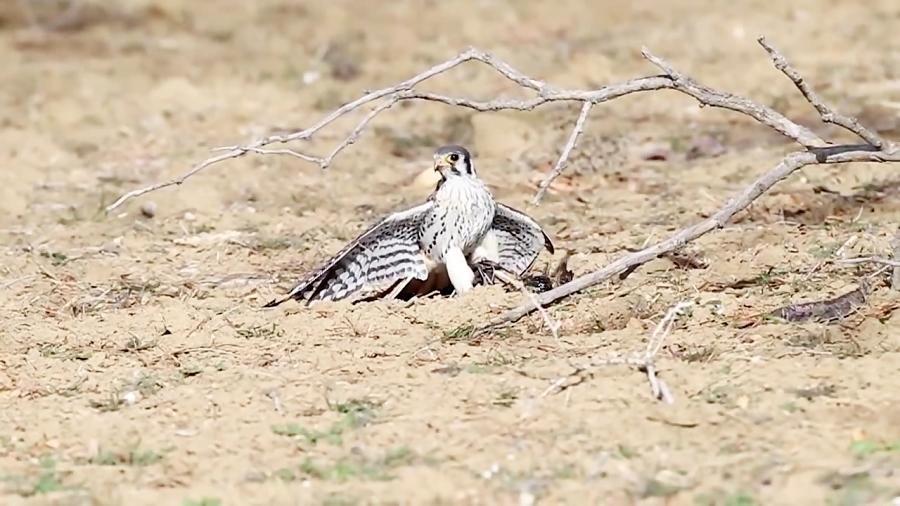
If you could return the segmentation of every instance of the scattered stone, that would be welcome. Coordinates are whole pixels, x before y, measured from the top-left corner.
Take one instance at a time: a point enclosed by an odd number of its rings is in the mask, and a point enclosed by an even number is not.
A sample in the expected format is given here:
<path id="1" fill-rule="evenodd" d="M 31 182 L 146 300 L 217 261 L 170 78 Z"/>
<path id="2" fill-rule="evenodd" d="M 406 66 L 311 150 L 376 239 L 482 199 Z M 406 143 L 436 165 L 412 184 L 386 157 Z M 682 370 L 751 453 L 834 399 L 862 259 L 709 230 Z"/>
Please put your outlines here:
<path id="1" fill-rule="evenodd" d="M 666 143 L 648 143 L 640 148 L 639 155 L 642 160 L 649 161 L 665 161 L 671 159 L 673 152 L 671 146 Z"/>
<path id="2" fill-rule="evenodd" d="M 157 205 L 154 201 L 149 201 L 141 205 L 140 210 L 142 216 L 149 219 L 155 217 L 157 210 Z"/>

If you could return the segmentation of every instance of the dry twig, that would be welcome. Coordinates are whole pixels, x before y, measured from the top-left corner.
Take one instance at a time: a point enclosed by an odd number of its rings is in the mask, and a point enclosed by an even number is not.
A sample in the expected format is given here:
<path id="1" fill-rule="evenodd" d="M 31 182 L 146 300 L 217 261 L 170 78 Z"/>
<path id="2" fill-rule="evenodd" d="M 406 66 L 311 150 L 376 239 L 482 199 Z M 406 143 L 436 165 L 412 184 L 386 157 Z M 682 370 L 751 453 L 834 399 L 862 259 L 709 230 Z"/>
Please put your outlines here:
<path id="1" fill-rule="evenodd" d="M 629 365 L 637 367 L 646 374 L 651 388 L 651 393 L 656 399 L 668 404 L 674 403 L 674 399 L 667 385 L 657 376 L 655 358 L 662 346 L 664 340 L 670 333 L 678 317 L 686 310 L 692 306 L 692 302 L 685 301 L 677 304 L 671 308 L 657 325 L 648 341 L 646 349 L 642 352 L 628 355 L 614 354 L 598 359 L 592 360 L 587 364 L 575 366 L 574 371 L 556 380 L 543 392 L 542 397 L 555 392 L 559 392 L 584 381 L 584 377 L 597 368 L 615 365 Z"/>
<path id="2" fill-rule="evenodd" d="M 893 261 L 897 263 L 893 264 L 891 280 L 891 288 L 896 291 L 900 291 L 900 232 L 897 232 L 891 244 L 892 250 Z"/>
<path id="3" fill-rule="evenodd" d="M 548 329 L 551 333 L 555 340 L 559 340 L 559 330 L 561 326 L 561 321 L 552 319 L 546 309 L 539 303 L 535 294 L 527 288 L 521 279 L 506 271 L 499 270 L 494 273 L 495 278 L 500 281 L 519 290 L 524 295 L 533 303 L 534 307 L 539 313 Z M 560 265 L 565 268 L 563 264 Z"/>
<path id="4" fill-rule="evenodd" d="M 566 167 L 569 156 L 584 128 L 584 124 L 593 106 L 592 102 L 586 101 L 583 105 L 574 127 L 566 144 L 563 149 L 557 162 L 553 169 L 540 184 L 537 192 L 533 198 L 532 203 L 538 204 L 549 187 L 557 176 L 558 177 Z"/>
<path id="5" fill-rule="evenodd" d="M 285 135 L 272 135 L 245 146 L 231 146 L 223 153 L 203 161 L 179 177 L 125 193 L 105 209 L 109 213 L 130 199 L 164 188 L 181 184 L 209 166 L 250 153 L 285 154 L 327 168 L 342 151 L 356 140 L 375 117 L 401 100 L 425 100 L 481 111 L 517 110 L 528 111 L 545 104 L 557 102 L 580 102 L 582 106 L 569 139 L 554 167 L 542 183 L 534 200 L 538 201 L 543 193 L 563 170 L 594 105 L 637 92 L 671 89 L 692 97 L 702 105 L 728 109 L 748 116 L 798 143 L 803 149 L 786 155 L 774 168 L 759 177 L 708 218 L 681 230 L 663 241 L 622 257 L 602 268 L 523 301 L 521 305 L 492 320 L 478 330 L 483 331 L 518 319 L 541 307 L 639 266 L 661 255 L 677 250 L 686 244 L 714 230 L 724 227 L 732 218 L 773 186 L 804 166 L 856 162 L 900 162 L 900 148 L 860 125 L 856 119 L 836 113 L 820 99 L 778 50 L 761 37 L 758 41 L 768 53 L 776 67 L 791 79 L 804 96 L 816 109 L 824 121 L 842 126 L 865 140 L 865 144 L 835 145 L 771 108 L 748 99 L 710 88 L 697 82 L 644 48 L 642 54 L 647 60 L 663 71 L 663 75 L 637 78 L 591 90 L 559 89 L 543 81 L 527 76 L 489 53 L 471 48 L 398 84 L 370 92 L 338 108 L 308 128 Z M 417 91 L 415 86 L 468 61 L 477 61 L 487 65 L 512 82 L 535 93 L 534 97 L 521 100 L 500 98 L 484 101 Z M 338 119 L 371 103 L 376 104 L 351 133 L 326 156 L 310 155 L 294 149 L 272 149 L 267 146 L 308 140 Z"/>
<path id="6" fill-rule="evenodd" d="M 757 40 L 769 54 L 776 68 L 785 74 L 794 84 L 805 98 L 816 110 L 824 122 L 834 124 L 842 127 L 857 135 L 869 144 L 877 148 L 884 148 L 887 143 L 875 133 L 861 125 L 857 119 L 837 113 L 824 103 L 818 95 L 804 80 L 797 70 L 793 68 L 783 55 L 764 38 Z"/>
<path id="7" fill-rule="evenodd" d="M 900 268 L 900 260 L 895 260 L 874 256 L 868 256 L 866 257 L 860 257 L 836 260 L 839 263 L 852 265 L 866 263 L 875 263 L 890 266 L 896 268 Z"/>

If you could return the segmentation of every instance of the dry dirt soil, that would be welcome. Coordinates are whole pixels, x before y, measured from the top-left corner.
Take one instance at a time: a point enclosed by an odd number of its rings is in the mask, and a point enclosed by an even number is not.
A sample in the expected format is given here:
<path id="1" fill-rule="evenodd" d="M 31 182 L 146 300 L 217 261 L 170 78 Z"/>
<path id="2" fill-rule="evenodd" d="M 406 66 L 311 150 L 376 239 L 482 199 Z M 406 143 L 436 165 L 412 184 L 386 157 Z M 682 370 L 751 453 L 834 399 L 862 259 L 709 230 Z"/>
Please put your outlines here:
<path id="1" fill-rule="evenodd" d="M 764 33 L 792 59 L 828 102 L 894 139 L 900 135 L 900 2 L 769 2 L 401 1 L 78 0 L 70 11 L 64 2 L 5 0 L 0 7 L 0 485 L 2 504 L 256 505 L 273 504 L 891 504 L 900 493 L 900 301 L 873 264 L 847 265 L 840 259 L 889 253 L 900 215 L 898 166 L 869 164 L 806 168 L 778 186 L 724 229 L 704 237 L 676 256 L 656 259 L 626 278 L 589 289 L 548 308 L 558 336 L 537 315 L 473 341 L 467 330 L 523 300 L 521 293 L 485 286 L 464 297 L 398 302 L 260 308 L 382 214 L 422 201 L 430 190 L 415 181 L 438 145 L 457 141 L 473 148 L 480 173 L 502 201 L 527 211 L 544 225 L 580 275 L 706 216 L 795 146 L 743 116 L 709 109 L 674 91 L 633 95 L 596 107 L 567 172 L 541 206 L 528 205 L 537 180 L 554 163 L 579 105 L 551 105 L 531 112 L 479 114 L 438 104 L 410 103 L 384 113 L 326 172 L 295 158 L 257 154 L 211 167 L 180 186 L 148 194 L 105 216 L 102 207 L 127 190 L 180 175 L 217 147 L 302 128 L 365 90 L 397 82 L 472 45 L 492 51 L 529 74 L 560 86 L 588 88 L 658 72 L 639 56 L 644 45 L 705 84 L 753 98 L 836 140 L 853 138 L 822 123 L 754 41 Z M 550 388 L 580 363 L 641 350 L 668 308 L 684 300 L 693 304 L 667 337 L 656 361 L 676 401 L 667 406 L 651 397 L 646 376 L 631 366 L 601 367 L 569 380 L 564 391 Z M 823 299 L 852 291 L 866 275 L 873 281 L 869 299 L 840 322 L 787 322 L 761 316 L 786 304 Z M 425 89 L 478 98 L 525 96 L 523 92 L 476 63 L 434 79 Z M 360 118 L 352 114 L 302 149 L 327 154 Z M 557 261 L 544 253 L 535 269 Z"/>

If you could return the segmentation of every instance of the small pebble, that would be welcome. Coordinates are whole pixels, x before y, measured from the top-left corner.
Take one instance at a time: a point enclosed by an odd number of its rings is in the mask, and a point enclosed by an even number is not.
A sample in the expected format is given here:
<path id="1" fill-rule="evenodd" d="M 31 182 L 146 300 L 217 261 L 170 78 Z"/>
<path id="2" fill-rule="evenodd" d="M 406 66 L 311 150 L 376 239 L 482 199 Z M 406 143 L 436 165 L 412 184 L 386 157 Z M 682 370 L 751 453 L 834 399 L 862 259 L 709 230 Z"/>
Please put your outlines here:
<path id="1" fill-rule="evenodd" d="M 141 205 L 140 211 L 142 215 L 146 218 L 152 218 L 156 215 L 157 209 L 157 205 L 154 201 L 149 201 Z"/>
<path id="2" fill-rule="evenodd" d="M 123 403 L 128 406 L 133 405 L 140 401 L 142 397 L 141 392 L 133 390 L 124 393 L 121 398 Z"/>

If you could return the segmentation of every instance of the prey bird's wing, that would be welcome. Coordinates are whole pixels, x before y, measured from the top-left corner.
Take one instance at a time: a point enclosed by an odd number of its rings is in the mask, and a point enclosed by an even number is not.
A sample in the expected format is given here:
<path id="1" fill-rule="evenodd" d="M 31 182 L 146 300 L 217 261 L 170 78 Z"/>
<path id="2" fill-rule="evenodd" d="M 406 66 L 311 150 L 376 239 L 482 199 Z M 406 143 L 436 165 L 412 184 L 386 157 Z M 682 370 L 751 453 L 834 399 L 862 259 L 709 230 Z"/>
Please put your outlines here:
<path id="1" fill-rule="evenodd" d="M 433 204 L 430 200 L 423 204 L 388 216 L 371 227 L 350 243 L 323 265 L 305 276 L 286 297 L 269 302 L 265 307 L 272 307 L 290 299 L 306 300 L 307 304 L 317 300 L 341 300 L 363 289 L 373 289 L 381 285 L 389 285 L 411 278 L 425 280 L 428 276 L 428 265 L 419 241 L 423 221 Z"/>
<path id="2" fill-rule="evenodd" d="M 522 275 L 530 268 L 542 249 L 546 247 L 552 255 L 554 251 L 553 244 L 537 222 L 525 214 L 508 206 L 498 203 L 496 209 L 496 213 L 490 231 L 494 233 L 497 240 L 497 263 L 504 269 L 516 275 Z"/>

